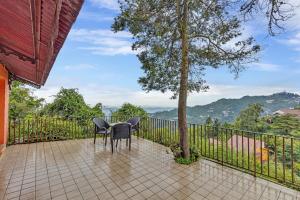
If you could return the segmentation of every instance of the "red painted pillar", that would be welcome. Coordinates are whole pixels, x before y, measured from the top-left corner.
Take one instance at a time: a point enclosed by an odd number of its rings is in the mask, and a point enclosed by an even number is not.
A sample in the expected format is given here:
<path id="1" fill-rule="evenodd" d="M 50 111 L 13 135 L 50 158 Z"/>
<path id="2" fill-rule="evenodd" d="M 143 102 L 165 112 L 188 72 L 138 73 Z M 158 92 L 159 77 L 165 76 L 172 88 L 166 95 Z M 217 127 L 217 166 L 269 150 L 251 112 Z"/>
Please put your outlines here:
<path id="1" fill-rule="evenodd" d="M 9 93 L 8 74 L 7 70 L 5 68 L 1 63 L 0 66 L 0 154 L 3 152 L 6 146 L 8 135 L 8 107 Z"/>

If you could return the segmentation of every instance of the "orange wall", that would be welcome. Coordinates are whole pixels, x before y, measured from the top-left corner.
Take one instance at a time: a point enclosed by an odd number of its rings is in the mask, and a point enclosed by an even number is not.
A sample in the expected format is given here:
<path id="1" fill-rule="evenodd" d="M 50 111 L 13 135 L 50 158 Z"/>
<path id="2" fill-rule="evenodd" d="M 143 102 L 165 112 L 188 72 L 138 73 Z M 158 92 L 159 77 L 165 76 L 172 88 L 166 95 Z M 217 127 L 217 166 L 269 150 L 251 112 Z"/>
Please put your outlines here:
<path id="1" fill-rule="evenodd" d="M 5 148 L 7 140 L 8 132 L 8 102 L 9 94 L 8 77 L 8 73 L 7 71 L 1 63 L 0 66 L 0 155 Z"/>

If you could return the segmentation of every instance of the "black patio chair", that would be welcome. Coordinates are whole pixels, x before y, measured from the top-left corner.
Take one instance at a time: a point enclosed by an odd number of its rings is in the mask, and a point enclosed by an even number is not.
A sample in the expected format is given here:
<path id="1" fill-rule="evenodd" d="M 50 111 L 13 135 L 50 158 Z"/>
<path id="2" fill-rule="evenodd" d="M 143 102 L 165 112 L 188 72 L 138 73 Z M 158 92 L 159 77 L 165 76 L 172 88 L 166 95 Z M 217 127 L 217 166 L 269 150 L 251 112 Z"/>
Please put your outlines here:
<path id="1" fill-rule="evenodd" d="M 134 118 L 130 118 L 127 122 L 127 123 L 131 124 L 131 131 L 134 132 L 139 130 L 139 127 L 140 117 L 132 117 Z"/>
<path id="2" fill-rule="evenodd" d="M 116 147 L 117 148 L 118 139 L 119 140 L 124 139 L 129 140 L 129 150 L 131 150 L 131 124 L 127 123 L 119 123 L 111 127 L 111 138 L 110 136 L 111 144 L 111 149 L 113 154 L 114 142 L 116 140 L 117 140 Z M 126 143 L 126 147 L 128 145 L 127 141 Z"/>
<path id="3" fill-rule="evenodd" d="M 104 120 L 100 118 L 95 118 L 94 117 L 93 122 L 95 125 L 94 141 L 94 145 L 96 141 L 96 136 L 97 134 L 101 134 L 104 135 L 103 139 L 105 139 L 105 147 L 107 143 L 107 136 L 111 133 L 109 129 L 110 127 L 110 125 Z"/>

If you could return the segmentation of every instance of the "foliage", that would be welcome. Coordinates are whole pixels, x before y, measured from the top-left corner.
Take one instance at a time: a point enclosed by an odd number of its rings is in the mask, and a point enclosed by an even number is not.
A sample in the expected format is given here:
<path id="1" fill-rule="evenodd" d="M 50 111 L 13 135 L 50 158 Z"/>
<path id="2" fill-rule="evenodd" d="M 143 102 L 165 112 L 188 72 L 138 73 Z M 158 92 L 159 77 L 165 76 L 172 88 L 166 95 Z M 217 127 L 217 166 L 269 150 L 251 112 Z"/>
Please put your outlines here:
<path id="1" fill-rule="evenodd" d="M 300 136 L 300 135 L 298 135 L 300 130 L 300 120 L 292 115 L 283 115 L 281 116 L 277 116 L 273 117 L 272 122 L 270 126 L 270 128 L 274 133 L 283 135 L 287 135 L 289 134 L 294 136 Z"/>
<path id="2" fill-rule="evenodd" d="M 177 163 L 182 164 L 188 165 L 194 162 L 198 161 L 198 160 L 200 157 L 200 153 L 199 149 L 195 146 L 191 146 L 190 149 L 190 157 L 188 158 L 184 158 L 182 154 L 183 151 L 178 143 L 172 143 L 170 146 L 170 148 L 173 153 L 174 159 Z"/>
<path id="3" fill-rule="evenodd" d="M 259 125 L 258 127 L 259 122 L 259 118 L 261 114 L 263 111 L 262 105 L 258 104 L 250 104 L 246 109 L 241 111 L 235 122 L 235 127 L 238 129 L 253 131 L 258 131 L 259 129 Z"/>
<path id="4" fill-rule="evenodd" d="M 79 94 L 78 89 L 69 89 L 61 88 L 61 89 L 55 97 L 53 103 L 50 103 L 45 106 L 42 113 L 47 115 L 63 117 L 65 119 L 77 119 L 78 122 L 82 124 L 87 123 L 85 122 L 95 117 L 101 117 L 104 115 L 102 111 L 102 107 L 101 103 L 96 104 L 93 108 L 92 108 L 85 103 L 83 96 Z"/>
<path id="5" fill-rule="evenodd" d="M 238 0 L 240 1 L 235 1 L 241 4 L 240 6 L 240 10 L 246 20 L 249 16 L 253 18 L 253 14 L 257 14 L 258 13 L 264 15 L 267 19 L 267 23 L 268 31 L 271 36 L 273 36 L 280 32 L 284 30 L 283 26 L 286 22 L 288 20 L 294 15 L 295 7 L 300 5 L 296 5 L 296 1 L 282 0 Z"/>
<path id="6" fill-rule="evenodd" d="M 146 91 L 159 90 L 163 92 L 170 90 L 175 96 L 179 93 L 180 74 L 180 70 L 182 59 L 182 46 L 181 42 L 182 38 L 181 27 L 183 12 L 183 5 L 186 0 L 179 1 L 179 5 L 172 1 L 136 0 L 125 0 L 121 5 L 121 14 L 116 18 L 112 27 L 114 31 L 120 31 L 127 29 L 132 33 L 134 39 L 133 49 L 138 51 L 138 57 L 145 73 L 145 77 L 140 78 L 139 82 Z M 189 50 L 188 54 L 189 68 L 188 92 L 198 91 L 207 89 L 202 78 L 204 69 L 208 66 L 216 68 L 225 65 L 229 67 L 234 73 L 238 73 L 242 68 L 242 64 L 253 61 L 253 55 L 260 50 L 259 46 L 254 45 L 254 38 L 249 38 L 242 40 L 237 38 L 242 32 L 240 20 L 227 12 L 230 6 L 228 2 L 222 3 L 216 0 L 212 0 L 205 3 L 198 1 L 188 1 L 188 17 L 187 30 Z M 232 48 L 224 45 L 236 39 Z"/>
<path id="7" fill-rule="evenodd" d="M 207 125 L 211 125 L 213 122 L 212 118 L 209 116 L 206 120 L 205 124 Z"/>
<path id="8" fill-rule="evenodd" d="M 13 120 L 16 119 L 25 118 L 26 116 L 30 116 L 34 115 L 38 113 L 41 107 L 44 100 L 44 99 L 33 96 L 31 89 L 25 86 L 24 84 L 17 81 L 13 81 L 11 85 L 10 95 L 9 100 L 9 118 Z"/>
<path id="9" fill-rule="evenodd" d="M 132 104 L 128 103 L 124 103 L 119 109 L 112 113 L 112 116 L 117 117 L 131 117 L 138 116 L 142 118 L 144 118 L 148 116 L 147 112 L 142 108 L 140 106 L 136 106 Z"/>
<path id="10" fill-rule="evenodd" d="M 55 117 L 41 116 L 43 117 L 28 117 L 24 119 L 20 119 L 11 123 L 10 124 L 11 135 L 10 133 L 8 143 L 13 145 L 16 140 L 16 142 L 27 143 L 45 141 L 61 140 L 72 139 L 77 138 L 75 139 L 93 137 L 94 133 L 94 125 L 90 122 L 85 125 L 82 125 L 77 122 L 77 120 L 73 120 Z"/>

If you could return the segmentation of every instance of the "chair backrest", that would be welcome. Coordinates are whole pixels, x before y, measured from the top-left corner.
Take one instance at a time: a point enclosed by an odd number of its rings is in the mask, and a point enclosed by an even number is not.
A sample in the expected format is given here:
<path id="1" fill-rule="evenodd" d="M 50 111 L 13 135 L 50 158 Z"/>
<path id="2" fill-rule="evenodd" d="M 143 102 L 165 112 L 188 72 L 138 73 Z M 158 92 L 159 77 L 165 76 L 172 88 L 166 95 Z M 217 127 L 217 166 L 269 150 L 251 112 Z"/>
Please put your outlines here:
<path id="1" fill-rule="evenodd" d="M 125 139 L 130 137 L 131 131 L 131 124 L 127 123 L 119 123 L 117 124 L 113 126 L 112 125 L 112 130 L 111 134 L 112 134 L 111 138 L 114 139 Z"/>
<path id="2" fill-rule="evenodd" d="M 100 118 L 93 118 L 93 122 L 96 126 L 98 129 L 106 128 L 107 129 L 110 127 L 108 123 L 104 120 Z"/>
<path id="3" fill-rule="evenodd" d="M 133 126 L 137 126 L 140 121 L 140 117 L 134 117 L 130 119 L 126 122 L 129 123 L 130 123 L 132 127 Z"/>

